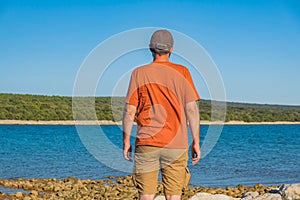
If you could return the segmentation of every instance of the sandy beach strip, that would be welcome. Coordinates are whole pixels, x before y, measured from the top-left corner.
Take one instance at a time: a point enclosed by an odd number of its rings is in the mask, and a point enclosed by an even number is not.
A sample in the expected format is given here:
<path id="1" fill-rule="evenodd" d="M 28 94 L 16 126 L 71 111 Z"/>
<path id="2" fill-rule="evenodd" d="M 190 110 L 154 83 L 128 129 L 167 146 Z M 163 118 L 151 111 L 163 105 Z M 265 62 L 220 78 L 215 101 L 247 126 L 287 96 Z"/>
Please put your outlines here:
<path id="1" fill-rule="evenodd" d="M 5 125 L 121 125 L 121 122 L 115 122 L 107 120 L 96 121 L 94 120 L 82 120 L 78 121 L 72 120 L 61 120 L 43 121 L 25 120 L 0 120 L 0 124 Z"/>
<path id="2" fill-rule="evenodd" d="M 0 120 L 0 124 L 3 125 L 122 125 L 121 121 L 117 122 L 106 120 L 98 120 L 100 121 L 88 120 L 77 121 L 71 120 L 62 120 L 44 121 L 24 120 Z M 300 124 L 300 122 L 276 121 L 278 122 L 253 122 L 233 121 L 226 122 L 218 121 L 212 121 L 214 122 L 208 121 L 200 121 L 201 126 L 202 125 L 262 125 L 291 124 Z"/>
<path id="3" fill-rule="evenodd" d="M 269 122 L 252 122 L 236 121 L 230 121 L 226 122 L 220 121 L 200 121 L 200 124 L 207 125 L 223 125 L 221 124 L 228 125 L 274 125 L 279 124 L 277 125 L 292 124 L 300 124 L 300 122 L 281 121 Z"/>

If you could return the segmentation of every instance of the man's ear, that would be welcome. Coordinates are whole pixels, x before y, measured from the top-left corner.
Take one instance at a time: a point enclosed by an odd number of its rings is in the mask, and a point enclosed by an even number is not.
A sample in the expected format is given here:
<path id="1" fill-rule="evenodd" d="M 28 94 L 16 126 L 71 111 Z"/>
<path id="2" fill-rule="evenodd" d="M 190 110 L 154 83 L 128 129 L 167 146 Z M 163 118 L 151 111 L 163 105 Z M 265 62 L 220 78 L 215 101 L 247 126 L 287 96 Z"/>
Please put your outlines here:
<path id="1" fill-rule="evenodd" d="M 171 55 L 172 51 L 173 53 L 174 47 L 172 47 L 169 52 Z"/>

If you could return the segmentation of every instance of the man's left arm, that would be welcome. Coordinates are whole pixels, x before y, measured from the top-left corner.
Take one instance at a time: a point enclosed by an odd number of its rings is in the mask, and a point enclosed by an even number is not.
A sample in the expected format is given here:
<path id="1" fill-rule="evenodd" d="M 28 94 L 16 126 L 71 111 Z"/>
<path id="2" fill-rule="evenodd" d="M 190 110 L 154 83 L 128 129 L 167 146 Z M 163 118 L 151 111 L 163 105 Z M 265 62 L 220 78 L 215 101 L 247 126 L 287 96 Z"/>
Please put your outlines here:
<path id="1" fill-rule="evenodd" d="M 123 151 L 124 159 L 130 161 L 132 160 L 132 150 L 130 142 L 130 136 L 133 124 L 136 111 L 136 107 L 132 105 L 126 103 L 124 108 L 122 126 L 123 124 Z"/>

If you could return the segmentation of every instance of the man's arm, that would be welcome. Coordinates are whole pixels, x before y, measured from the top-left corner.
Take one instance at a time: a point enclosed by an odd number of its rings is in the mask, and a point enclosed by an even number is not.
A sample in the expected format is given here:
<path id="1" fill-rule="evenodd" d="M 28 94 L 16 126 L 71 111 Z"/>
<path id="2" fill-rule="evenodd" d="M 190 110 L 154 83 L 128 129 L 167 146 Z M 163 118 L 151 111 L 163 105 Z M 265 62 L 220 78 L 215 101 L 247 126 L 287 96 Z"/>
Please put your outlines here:
<path id="1" fill-rule="evenodd" d="M 132 160 L 132 150 L 130 142 L 130 135 L 132 128 L 135 114 L 136 110 L 136 107 L 132 105 L 126 104 L 125 105 L 123 115 L 123 119 L 122 123 L 123 127 L 123 151 L 124 159 L 130 161 Z"/>
<path id="2" fill-rule="evenodd" d="M 192 101 L 192 102 L 187 103 L 185 107 L 185 110 L 189 124 L 192 136 L 193 142 L 191 150 L 192 158 L 192 165 L 195 165 L 200 159 L 201 154 L 200 147 L 200 123 L 198 105 L 197 107 L 196 101 Z"/>

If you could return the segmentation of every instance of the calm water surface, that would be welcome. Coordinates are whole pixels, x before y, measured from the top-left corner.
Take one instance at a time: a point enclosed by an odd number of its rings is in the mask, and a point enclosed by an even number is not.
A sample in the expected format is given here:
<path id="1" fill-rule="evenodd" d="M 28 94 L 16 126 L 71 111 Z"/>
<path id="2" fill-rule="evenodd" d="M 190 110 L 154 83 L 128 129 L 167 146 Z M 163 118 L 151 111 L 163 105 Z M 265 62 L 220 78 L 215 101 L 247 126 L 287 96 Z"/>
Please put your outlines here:
<path id="1" fill-rule="evenodd" d="M 195 166 L 189 166 L 192 176 L 191 183 L 196 185 L 217 187 L 218 186 L 223 187 L 227 185 L 234 186 L 238 184 L 251 185 L 258 183 L 268 184 L 296 183 L 300 183 L 300 125 L 226 125 L 223 129 L 222 133 L 215 148 Z M 85 179 L 100 179 L 111 174 L 115 176 L 126 175 L 129 173 L 113 169 L 103 164 L 90 154 L 82 143 L 75 126 L 29 125 L 0 125 L 0 179 L 25 178 L 65 178 L 69 176 L 73 176 Z M 121 149 L 122 142 L 121 131 L 118 126 L 102 126 L 103 134 L 114 145 Z M 108 148 L 102 148 L 101 144 L 93 144 L 105 154 L 102 159 L 110 159 L 113 155 Z M 83 126 L 81 130 L 86 130 L 87 134 L 99 133 L 99 127 L 95 126 Z M 201 128 L 201 140 L 204 140 L 208 126 L 203 125 Z M 121 164 L 118 156 L 114 161 L 116 165 Z"/>

